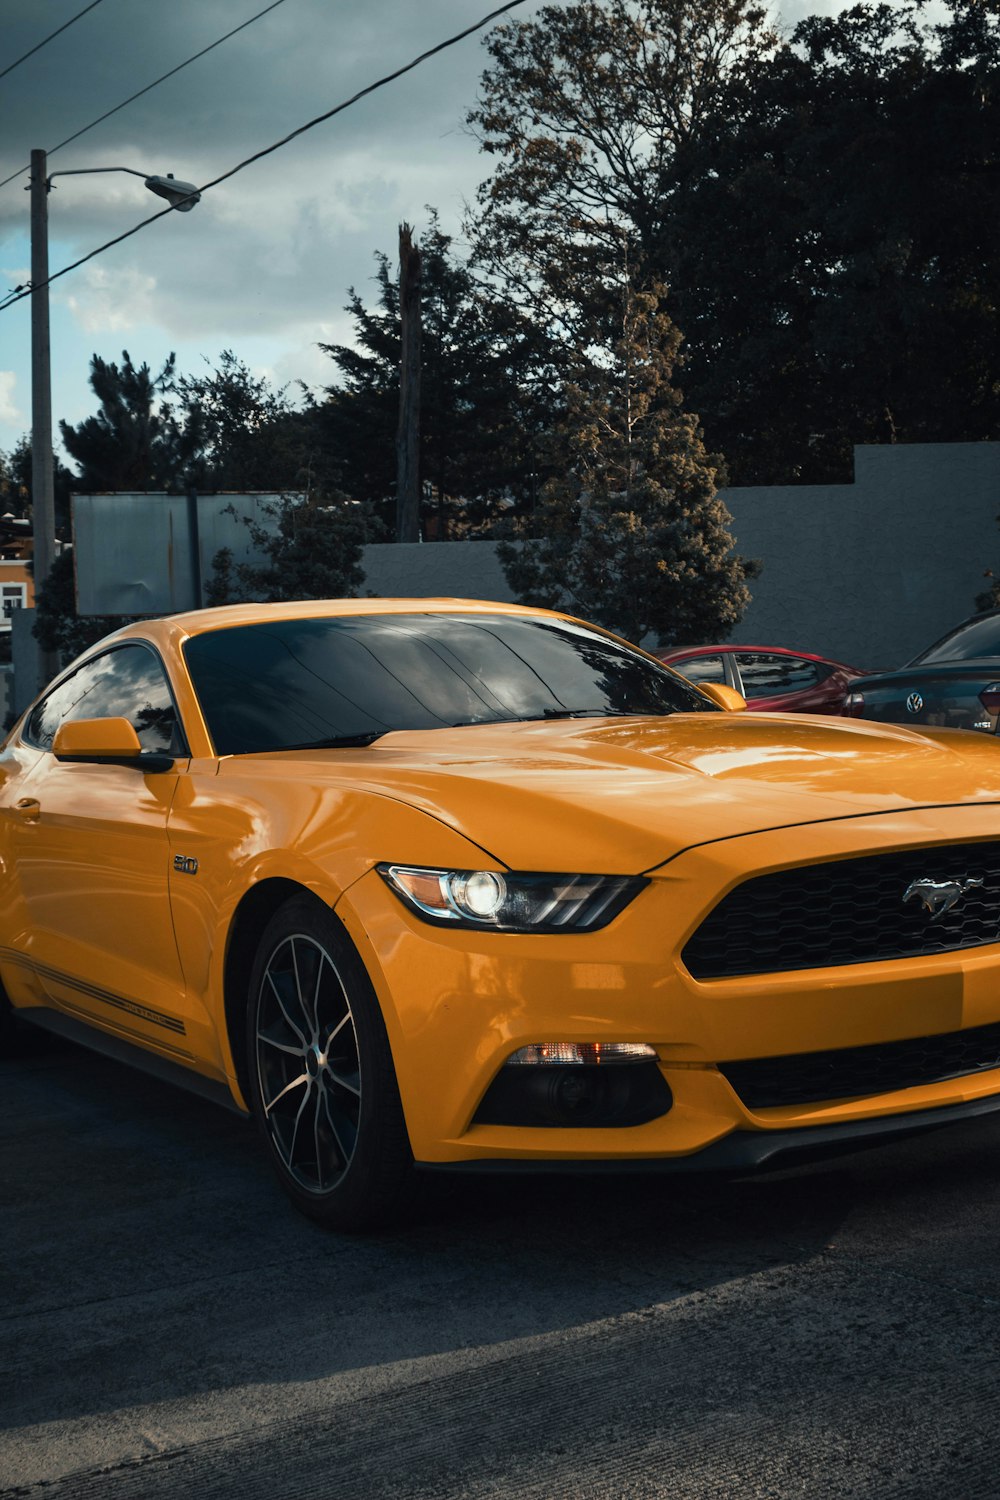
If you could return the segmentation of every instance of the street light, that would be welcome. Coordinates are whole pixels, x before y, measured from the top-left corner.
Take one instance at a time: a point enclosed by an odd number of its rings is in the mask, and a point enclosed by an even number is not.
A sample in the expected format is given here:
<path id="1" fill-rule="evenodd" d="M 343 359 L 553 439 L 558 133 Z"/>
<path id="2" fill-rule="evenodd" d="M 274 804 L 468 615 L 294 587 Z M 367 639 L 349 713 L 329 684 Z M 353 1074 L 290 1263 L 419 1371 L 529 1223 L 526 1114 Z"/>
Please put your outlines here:
<path id="1" fill-rule="evenodd" d="M 175 179 L 173 174 L 169 173 L 164 176 L 151 176 L 135 169 L 120 167 L 105 167 L 88 169 L 68 169 L 48 175 L 46 187 L 48 188 L 57 176 L 70 175 L 90 175 L 109 172 L 123 172 L 141 177 L 146 187 L 152 192 L 168 200 L 169 204 L 182 212 L 190 211 L 200 200 L 200 194 L 194 185 Z"/>
<path id="2" fill-rule="evenodd" d="M 194 185 L 175 179 L 172 174 L 157 176 L 122 167 L 73 169 L 47 176 L 47 153 L 43 150 L 32 150 L 30 161 L 31 254 L 32 461 L 33 572 L 36 595 L 51 569 L 55 554 L 54 480 L 53 467 L 48 277 L 48 231 L 47 198 L 53 177 L 120 171 L 143 178 L 146 187 L 182 213 L 191 210 L 201 197 Z M 44 661 L 44 669 L 50 677 L 54 668 L 51 660 Z"/>

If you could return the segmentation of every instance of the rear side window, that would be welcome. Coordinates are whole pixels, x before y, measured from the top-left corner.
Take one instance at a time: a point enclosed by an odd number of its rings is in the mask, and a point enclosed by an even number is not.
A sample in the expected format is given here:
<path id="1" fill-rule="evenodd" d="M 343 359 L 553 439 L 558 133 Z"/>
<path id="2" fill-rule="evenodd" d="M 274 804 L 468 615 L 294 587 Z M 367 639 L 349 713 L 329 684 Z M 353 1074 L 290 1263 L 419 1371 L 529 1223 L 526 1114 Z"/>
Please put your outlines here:
<path id="1" fill-rule="evenodd" d="M 160 662 L 151 650 L 139 645 L 120 646 L 88 661 L 44 698 L 33 711 L 27 723 L 25 738 L 37 747 L 50 752 L 57 729 L 63 723 L 86 718 L 125 717 L 134 727 L 144 751 L 176 755 L 184 753 L 183 741 L 170 689 Z"/>
<path id="2" fill-rule="evenodd" d="M 983 618 L 964 623 L 913 659 L 911 665 L 949 661 L 1000 657 L 1000 615 L 990 615 Z"/>
<path id="3" fill-rule="evenodd" d="M 722 655 L 705 655 L 667 663 L 691 682 L 696 683 L 708 682 L 726 685 L 726 677 Z"/>
<path id="4" fill-rule="evenodd" d="M 743 686 L 743 696 L 749 700 L 798 692 L 815 686 L 829 675 L 829 669 L 822 664 L 801 658 L 760 653 L 737 654 L 736 658 Z"/>

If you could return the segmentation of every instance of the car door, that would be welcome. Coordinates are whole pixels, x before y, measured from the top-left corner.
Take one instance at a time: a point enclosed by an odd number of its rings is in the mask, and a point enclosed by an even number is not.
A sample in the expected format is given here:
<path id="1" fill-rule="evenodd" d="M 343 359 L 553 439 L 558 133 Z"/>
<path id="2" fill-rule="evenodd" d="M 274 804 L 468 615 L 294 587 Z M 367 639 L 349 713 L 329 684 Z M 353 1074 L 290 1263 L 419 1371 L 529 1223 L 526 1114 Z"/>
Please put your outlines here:
<path id="1" fill-rule="evenodd" d="M 823 663 L 789 654 L 757 652 L 736 652 L 734 660 L 741 684 L 740 689 L 750 708 L 765 712 L 830 712 L 826 696 L 821 690 L 822 683 L 832 670 Z"/>
<path id="2" fill-rule="evenodd" d="M 42 700 L 28 718 L 21 741 L 38 755 L 33 765 L 5 789 L 1 815 L 12 824 L 7 844 L 14 856 L 14 882 L 21 925 L 13 940 L 21 967 L 28 967 L 47 1002 L 128 1038 L 151 1042 L 165 1052 L 183 1052 L 183 982 L 169 906 L 167 816 L 178 781 L 178 769 L 152 771 L 135 764 L 75 763 L 56 760 L 51 745 L 61 723 L 84 718 L 125 717 L 134 725 L 144 750 L 183 758 L 186 752 L 166 675 L 155 651 L 144 644 L 131 641 L 90 659 Z"/>
<path id="3" fill-rule="evenodd" d="M 732 687 L 733 683 L 729 673 L 726 653 L 704 653 L 670 661 L 666 663 L 694 684 L 715 683 Z"/>

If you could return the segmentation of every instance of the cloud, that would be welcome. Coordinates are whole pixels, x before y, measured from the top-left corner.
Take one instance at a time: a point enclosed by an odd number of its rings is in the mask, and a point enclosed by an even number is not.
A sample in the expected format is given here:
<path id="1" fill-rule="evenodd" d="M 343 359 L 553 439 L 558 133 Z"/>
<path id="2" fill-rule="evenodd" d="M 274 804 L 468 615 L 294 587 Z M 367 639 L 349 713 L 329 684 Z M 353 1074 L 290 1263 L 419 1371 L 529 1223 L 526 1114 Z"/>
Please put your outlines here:
<path id="1" fill-rule="evenodd" d="M 64 295 L 64 304 L 69 308 L 81 330 L 87 333 L 125 332 L 138 326 L 154 321 L 156 310 L 154 296 L 157 285 L 156 278 L 131 267 L 111 269 L 97 265 L 90 265 L 82 269 L 73 291 Z"/>
<path id="2" fill-rule="evenodd" d="M 0 422 L 16 426 L 25 423 L 25 418 L 14 400 L 14 393 L 17 382 L 15 372 L 0 370 Z"/>
<path id="3" fill-rule="evenodd" d="M 211 190 L 190 214 L 169 214 L 52 285 L 53 342 L 67 350 L 67 368 L 54 373 L 65 412 L 89 401 L 86 356 L 69 372 L 81 347 L 114 355 L 116 340 L 128 330 L 133 355 L 156 366 L 173 347 L 193 359 L 228 348 L 289 378 L 327 385 L 336 372 L 316 342 L 350 341 L 351 329 L 342 311 L 350 285 L 370 300 L 374 250 L 385 250 L 394 264 L 398 222 L 426 225 L 425 204 L 437 206 L 445 232 L 458 231 L 464 206 L 493 167 L 463 124 L 489 60 L 481 34 L 464 40 Z M 52 153 L 65 138 L 244 21 L 263 5 L 244 0 L 119 0 L 99 6 L 4 78 L 4 130 L 0 139 L 0 180 L 26 166 L 31 148 L 48 149 L 50 174 L 115 166 L 205 183 L 466 26 L 492 7 L 483 0 L 386 0 L 360 5 L 344 0 L 283 0 L 274 10 L 86 134 Z M 50 265 L 55 272 L 162 208 L 136 176 L 109 174 L 56 177 L 49 199 Z M 20 265 L 27 255 L 28 199 L 22 174 L 0 190 L 0 257 Z M 39 0 L 2 0 L 6 55 L 18 58 L 40 39 Z M 4 358 L 28 388 L 27 301 L 6 315 Z M 839 11 L 847 0 L 781 0 L 780 13 L 789 25 L 808 13 Z M 509 19 L 528 19 L 543 0 L 526 0 Z"/>
<path id="4" fill-rule="evenodd" d="M 441 208 L 443 228 L 457 230 L 463 206 L 489 168 L 463 124 L 486 58 L 475 35 L 210 191 L 190 214 L 166 216 L 99 257 L 100 277 L 84 267 L 53 283 L 53 317 L 62 301 L 87 333 L 117 333 L 144 321 L 162 328 L 165 346 L 200 337 L 216 348 L 263 336 L 285 340 L 289 351 L 321 338 L 320 325 L 338 319 L 351 284 L 365 290 L 376 248 L 394 255 L 398 222 L 426 223 L 426 204 Z M 48 160 L 50 173 L 113 165 L 204 183 L 468 24 L 475 14 L 466 0 L 381 0 L 378 6 L 329 5 L 329 0 L 286 0 L 276 10 Z M 176 0 L 173 5 L 144 8 L 142 26 L 113 25 L 100 7 L 68 33 L 10 75 L 0 177 L 18 168 L 38 143 L 50 148 L 91 118 L 247 18 L 246 0 Z M 54 272 L 162 208 L 134 176 L 111 174 L 56 177 L 49 200 L 50 264 Z M 5 0 L 5 41 L 14 52 L 37 33 L 37 0 Z M 26 230 L 27 198 L 20 178 L 0 191 L 0 238 Z M 529 16 L 538 2 L 530 0 L 515 14 Z"/>

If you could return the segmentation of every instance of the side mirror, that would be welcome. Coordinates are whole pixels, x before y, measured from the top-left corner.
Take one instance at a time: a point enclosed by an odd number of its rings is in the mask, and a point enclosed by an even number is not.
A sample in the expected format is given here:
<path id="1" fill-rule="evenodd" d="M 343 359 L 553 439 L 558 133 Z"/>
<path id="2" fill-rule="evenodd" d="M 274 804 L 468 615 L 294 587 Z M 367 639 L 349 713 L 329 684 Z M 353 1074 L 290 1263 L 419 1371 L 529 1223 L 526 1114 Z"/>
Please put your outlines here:
<path id="1" fill-rule="evenodd" d="M 65 724 L 60 724 L 52 741 L 52 752 L 57 760 L 82 760 L 102 765 L 133 765 L 137 771 L 170 771 L 175 757 L 160 750 L 144 750 L 135 731 L 127 718 L 74 718 Z"/>
<path id="2" fill-rule="evenodd" d="M 718 707 L 728 712 L 739 712 L 746 710 L 746 701 L 741 694 L 729 686 L 712 682 L 693 684 L 701 694 Z"/>
<path id="3" fill-rule="evenodd" d="M 52 748 L 55 758 L 60 761 L 118 764 L 130 765 L 146 773 L 166 772 L 174 766 L 174 757 L 165 753 L 144 750 L 133 725 L 124 716 L 75 720 L 63 723 L 56 732 Z"/>
<path id="4" fill-rule="evenodd" d="M 110 717 L 78 720 L 63 723 L 56 732 L 52 748 L 56 759 L 65 760 L 105 758 L 128 759 L 136 758 L 142 754 L 142 747 L 132 723 L 122 717 Z"/>

